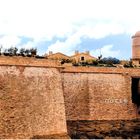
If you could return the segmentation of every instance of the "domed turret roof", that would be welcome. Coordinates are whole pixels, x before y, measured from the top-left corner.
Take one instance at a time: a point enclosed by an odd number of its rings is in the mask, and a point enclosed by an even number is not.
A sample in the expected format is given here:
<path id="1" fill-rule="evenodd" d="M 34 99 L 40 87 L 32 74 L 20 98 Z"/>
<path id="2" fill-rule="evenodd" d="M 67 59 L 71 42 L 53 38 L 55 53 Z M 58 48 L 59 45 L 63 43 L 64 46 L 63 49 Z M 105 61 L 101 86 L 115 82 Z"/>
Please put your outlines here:
<path id="1" fill-rule="evenodd" d="M 140 36 L 140 31 L 137 31 L 135 34 L 135 36 Z"/>
<path id="2" fill-rule="evenodd" d="M 131 36 L 133 37 L 131 38 L 140 37 L 140 31 L 138 31 L 134 34 L 136 35 Z"/>

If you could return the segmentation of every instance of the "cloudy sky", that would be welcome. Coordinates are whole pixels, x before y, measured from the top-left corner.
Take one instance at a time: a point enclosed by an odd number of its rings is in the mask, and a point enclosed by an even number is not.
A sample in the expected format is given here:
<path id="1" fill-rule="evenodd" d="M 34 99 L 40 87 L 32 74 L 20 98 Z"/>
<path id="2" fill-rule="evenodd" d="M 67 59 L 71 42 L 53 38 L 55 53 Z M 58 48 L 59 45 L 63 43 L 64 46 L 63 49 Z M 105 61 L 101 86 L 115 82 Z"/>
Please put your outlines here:
<path id="1" fill-rule="evenodd" d="M 56 52 L 60 52 L 64 53 L 68 55 L 72 55 L 75 50 L 84 51 L 90 51 L 93 56 L 98 56 L 101 52 L 104 57 L 111 56 L 116 57 L 122 59 L 129 59 L 131 56 L 131 37 L 136 31 L 140 30 L 140 0 L 0 0 L 0 43 L 3 47 L 3 49 L 12 46 L 16 46 L 19 48 L 27 48 L 36 47 L 38 50 L 38 54 L 42 55 L 50 51 Z"/>

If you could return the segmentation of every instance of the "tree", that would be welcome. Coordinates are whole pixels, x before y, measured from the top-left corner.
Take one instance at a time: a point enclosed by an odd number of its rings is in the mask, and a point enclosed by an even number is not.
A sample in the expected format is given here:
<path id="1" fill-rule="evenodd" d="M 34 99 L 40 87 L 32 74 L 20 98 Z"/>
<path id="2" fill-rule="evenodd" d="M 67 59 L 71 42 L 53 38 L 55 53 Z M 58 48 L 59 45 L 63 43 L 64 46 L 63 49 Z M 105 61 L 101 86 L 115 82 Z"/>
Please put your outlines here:
<path id="1" fill-rule="evenodd" d="M 101 60 L 102 63 L 111 65 L 114 64 L 119 64 L 120 62 L 120 60 L 116 58 L 111 57 L 107 57 L 106 59 L 106 57 L 102 59 Z"/>
<path id="2" fill-rule="evenodd" d="M 9 55 L 14 56 L 12 55 L 16 55 L 18 50 L 16 47 L 11 47 L 7 50 L 9 54 Z"/>
<path id="3" fill-rule="evenodd" d="M 33 57 L 37 55 L 37 49 L 36 48 L 32 48 L 30 49 L 31 55 L 32 57 L 33 55 Z"/>
<path id="4" fill-rule="evenodd" d="M 93 60 L 92 63 L 93 66 L 97 66 L 99 62 L 97 61 L 99 60 Z"/>
<path id="5" fill-rule="evenodd" d="M 23 56 L 25 56 L 25 48 L 21 48 L 20 50 L 20 54 Z"/>
<path id="6" fill-rule="evenodd" d="M 13 47 L 11 47 L 7 50 L 9 54 L 9 55 L 13 55 L 13 50 L 14 52 Z"/>
<path id="7" fill-rule="evenodd" d="M 25 52 L 26 56 L 29 56 L 31 53 L 30 49 L 26 49 Z"/>
<path id="8" fill-rule="evenodd" d="M 18 48 L 16 47 L 14 47 L 13 50 L 13 54 L 16 55 L 17 55 Z"/>
<path id="9" fill-rule="evenodd" d="M 123 66 L 127 68 L 130 67 L 135 67 L 132 62 L 132 60 L 130 60 L 130 61 L 124 64 Z"/>
<path id="10" fill-rule="evenodd" d="M 6 56 L 10 55 L 9 54 L 8 49 L 5 49 L 3 54 Z"/>

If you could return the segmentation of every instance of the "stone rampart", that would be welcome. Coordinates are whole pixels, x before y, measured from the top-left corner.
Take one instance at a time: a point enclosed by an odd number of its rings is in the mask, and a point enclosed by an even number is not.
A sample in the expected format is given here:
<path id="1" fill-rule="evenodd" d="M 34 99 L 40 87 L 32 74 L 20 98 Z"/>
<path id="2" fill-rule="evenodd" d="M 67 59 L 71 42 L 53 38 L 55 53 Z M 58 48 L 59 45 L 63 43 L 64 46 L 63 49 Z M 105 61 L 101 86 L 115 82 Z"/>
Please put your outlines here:
<path id="1" fill-rule="evenodd" d="M 59 135 L 62 136 L 67 134 L 66 121 L 80 120 L 131 120 L 139 117 L 137 110 L 136 105 L 132 103 L 132 92 L 131 88 L 132 84 L 132 78 L 140 78 L 140 69 L 132 68 L 116 68 L 94 67 L 61 67 L 59 63 L 55 61 L 45 59 L 41 59 L 22 57 L 8 57 L 0 56 L 0 138 L 45 138 Z"/>
<path id="2" fill-rule="evenodd" d="M 110 68 L 84 67 L 71 67 L 63 69 L 62 74 L 63 87 L 65 100 L 66 114 L 67 120 L 118 120 L 133 119 L 138 117 L 135 104 L 132 103 L 131 82 L 131 78 L 134 77 L 140 77 L 140 69 L 136 69 L 116 68 Z"/>
<path id="3" fill-rule="evenodd" d="M 62 72 L 65 73 L 95 73 L 99 74 L 97 73 L 108 74 L 120 74 L 132 76 L 137 77 L 137 76 L 140 77 L 140 68 L 124 68 L 108 67 L 65 67 L 67 68 L 63 68 Z"/>
<path id="4" fill-rule="evenodd" d="M 45 59 L 38 59 L 34 57 L 30 57 L 14 56 L 0 56 L 0 65 L 6 65 L 4 66 L 11 65 L 16 65 L 20 66 L 18 65 L 27 66 L 33 66 L 40 67 L 38 66 L 43 67 L 60 67 L 60 63 L 59 62 L 55 60 L 51 60 L 51 61 L 47 59 L 43 58 Z"/>
<path id="5" fill-rule="evenodd" d="M 2 65 L 0 68 L 0 139 L 21 138 L 39 138 L 37 137 L 46 138 L 50 135 L 66 135 L 67 133 L 66 124 L 65 111 L 63 94 L 61 76 L 59 70 L 55 68 L 34 67 L 32 66 L 28 67 L 24 66 L 6 66 Z"/>

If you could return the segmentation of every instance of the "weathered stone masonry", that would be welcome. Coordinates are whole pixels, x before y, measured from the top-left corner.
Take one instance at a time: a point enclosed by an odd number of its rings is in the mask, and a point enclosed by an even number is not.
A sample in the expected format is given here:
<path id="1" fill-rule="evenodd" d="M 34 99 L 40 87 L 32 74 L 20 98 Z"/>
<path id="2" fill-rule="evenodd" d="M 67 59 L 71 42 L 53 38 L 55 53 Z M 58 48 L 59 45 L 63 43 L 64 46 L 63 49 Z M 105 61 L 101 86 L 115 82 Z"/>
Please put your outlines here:
<path id="1" fill-rule="evenodd" d="M 113 68 L 81 67 L 75 67 L 63 68 L 61 67 L 53 61 L 42 60 L 33 60 L 32 58 L 24 59 L 20 58 L 20 59 L 10 57 L 9 62 L 8 59 L 3 57 L 0 63 L 0 138 L 34 138 L 37 136 L 46 136 L 55 134 L 56 135 L 67 135 L 66 121 L 76 120 L 80 121 L 81 120 L 128 120 L 139 118 L 137 111 L 136 105 L 132 101 L 131 85 L 133 77 L 140 77 L 140 69 Z"/>
<path id="2" fill-rule="evenodd" d="M 55 134 L 66 135 L 67 133 L 66 126 L 65 111 L 61 77 L 59 70 L 56 68 L 48 68 L 48 63 L 45 67 L 39 66 L 33 65 L 35 66 L 25 66 L 20 64 L 20 66 L 16 65 L 14 66 L 10 66 L 1 65 L 0 68 L 0 138 L 32 138 L 40 136 L 46 136 Z"/>
<path id="3" fill-rule="evenodd" d="M 93 139 L 112 138 L 112 139 L 116 138 L 120 139 L 135 138 L 137 139 L 140 138 L 140 131 L 139 122 L 138 108 L 136 104 L 132 102 L 132 97 L 133 97 L 132 93 L 133 81 L 136 77 L 136 82 L 140 77 L 140 69 L 113 68 L 95 67 L 68 67 L 62 70 L 63 88 L 65 101 L 66 113 L 67 125 L 68 133 L 71 138 L 78 139 Z M 139 102 L 140 99 L 137 98 Z"/>
<path id="4" fill-rule="evenodd" d="M 131 86 L 132 77 L 139 76 L 140 76 L 140 70 L 138 69 L 133 69 L 105 68 L 84 68 L 80 67 L 82 68 L 67 68 L 63 70 L 62 77 L 65 102 L 67 120 L 126 120 L 133 119 L 138 117 L 139 115 L 138 116 L 136 105 L 132 103 L 132 99 Z"/>

